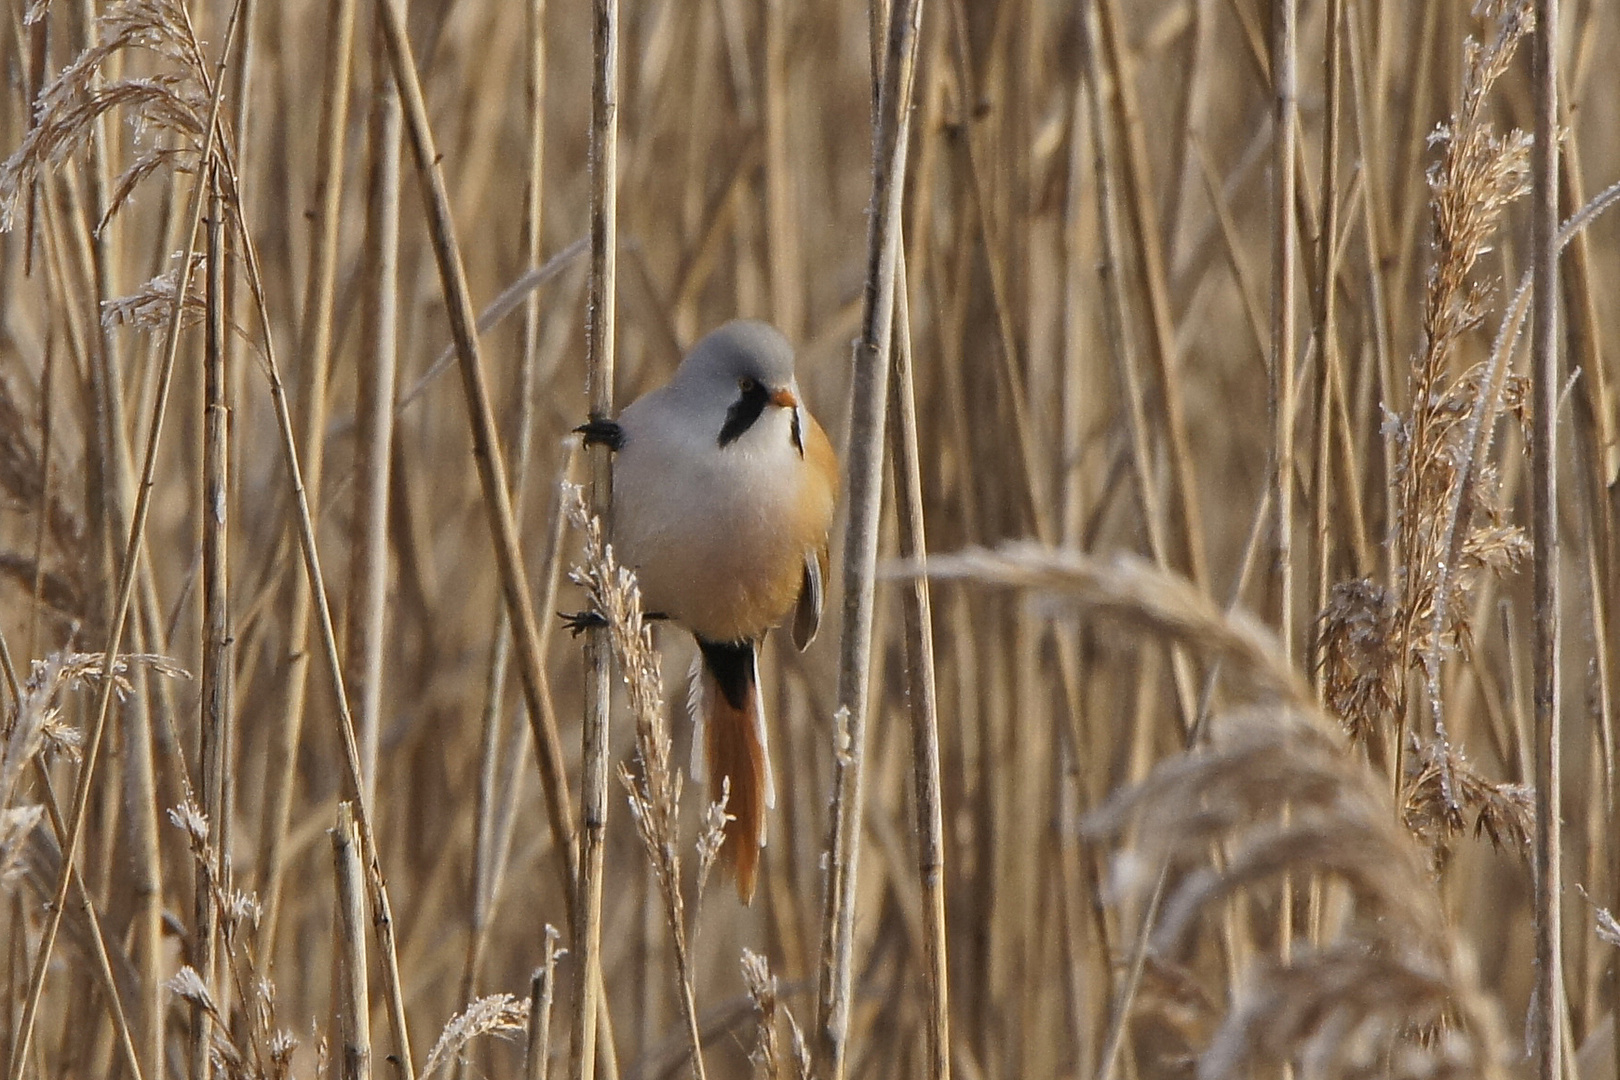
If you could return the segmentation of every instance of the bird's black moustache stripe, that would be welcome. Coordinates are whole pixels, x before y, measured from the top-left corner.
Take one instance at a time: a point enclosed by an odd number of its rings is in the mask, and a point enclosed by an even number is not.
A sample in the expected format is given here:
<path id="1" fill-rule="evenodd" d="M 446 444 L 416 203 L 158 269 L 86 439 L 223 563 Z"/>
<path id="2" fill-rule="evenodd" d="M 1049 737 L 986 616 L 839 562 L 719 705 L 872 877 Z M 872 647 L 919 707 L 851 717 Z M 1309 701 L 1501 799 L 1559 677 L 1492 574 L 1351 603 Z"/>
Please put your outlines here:
<path id="1" fill-rule="evenodd" d="M 769 403 L 769 393 L 764 386 L 756 383 L 750 389 L 743 391 L 738 399 L 729 407 L 726 418 L 718 437 L 718 445 L 723 448 L 737 439 L 753 426 Z"/>

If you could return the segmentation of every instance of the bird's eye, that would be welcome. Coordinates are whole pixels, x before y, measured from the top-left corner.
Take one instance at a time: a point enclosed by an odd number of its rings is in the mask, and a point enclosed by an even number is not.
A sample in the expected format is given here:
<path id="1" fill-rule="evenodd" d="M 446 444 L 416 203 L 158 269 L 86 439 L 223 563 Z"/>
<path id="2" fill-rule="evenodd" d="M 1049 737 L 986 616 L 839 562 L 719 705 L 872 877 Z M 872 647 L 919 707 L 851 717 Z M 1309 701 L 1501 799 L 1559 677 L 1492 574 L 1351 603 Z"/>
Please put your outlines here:
<path id="1" fill-rule="evenodd" d="M 737 385 L 740 391 L 746 395 L 755 392 L 758 388 L 758 384 L 756 380 L 751 377 L 745 376 L 738 379 Z"/>

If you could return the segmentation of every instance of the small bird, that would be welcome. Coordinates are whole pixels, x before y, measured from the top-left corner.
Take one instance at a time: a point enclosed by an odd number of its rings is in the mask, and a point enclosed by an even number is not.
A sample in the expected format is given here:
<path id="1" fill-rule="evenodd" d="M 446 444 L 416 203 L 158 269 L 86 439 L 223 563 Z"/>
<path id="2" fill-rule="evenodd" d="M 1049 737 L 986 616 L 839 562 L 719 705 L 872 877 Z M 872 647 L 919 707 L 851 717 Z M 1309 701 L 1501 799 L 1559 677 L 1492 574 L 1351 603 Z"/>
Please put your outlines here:
<path id="1" fill-rule="evenodd" d="M 792 614 L 792 641 L 803 651 L 818 629 L 828 571 L 828 543 L 838 484 L 838 459 L 823 429 L 800 402 L 792 346 L 775 328 L 757 321 L 734 321 L 708 334 L 691 349 L 668 384 L 635 400 L 613 421 L 596 419 L 579 429 L 587 441 L 614 449 L 612 542 L 620 562 L 636 571 L 645 611 L 675 622 L 694 635 L 700 652 L 692 688 L 694 780 L 707 773 L 711 800 L 729 786 L 723 860 L 734 869 L 740 900 L 752 903 L 761 851 L 766 842 L 766 813 L 776 801 L 758 677 L 757 652 L 766 632 Z"/>

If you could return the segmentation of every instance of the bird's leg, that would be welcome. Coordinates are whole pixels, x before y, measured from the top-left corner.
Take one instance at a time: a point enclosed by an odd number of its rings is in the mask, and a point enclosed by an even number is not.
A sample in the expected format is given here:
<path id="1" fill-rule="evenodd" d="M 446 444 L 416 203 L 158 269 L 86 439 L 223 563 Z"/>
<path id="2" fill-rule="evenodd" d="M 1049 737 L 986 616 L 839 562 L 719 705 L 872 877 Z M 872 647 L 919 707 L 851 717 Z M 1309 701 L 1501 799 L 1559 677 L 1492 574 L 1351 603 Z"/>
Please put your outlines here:
<path id="1" fill-rule="evenodd" d="M 624 444 L 625 438 L 623 430 L 617 421 L 604 418 L 594 418 L 572 430 L 583 436 L 584 446 L 603 445 L 614 451 L 621 449 Z"/>

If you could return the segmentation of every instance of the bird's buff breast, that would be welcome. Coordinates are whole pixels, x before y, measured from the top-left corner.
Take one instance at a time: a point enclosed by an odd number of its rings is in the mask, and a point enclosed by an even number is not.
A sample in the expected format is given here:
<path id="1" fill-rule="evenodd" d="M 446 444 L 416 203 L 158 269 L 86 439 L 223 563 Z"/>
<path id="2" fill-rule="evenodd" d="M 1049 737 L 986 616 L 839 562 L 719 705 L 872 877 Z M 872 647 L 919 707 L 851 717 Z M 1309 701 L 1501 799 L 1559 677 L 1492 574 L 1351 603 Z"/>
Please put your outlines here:
<path id="1" fill-rule="evenodd" d="M 628 445 L 615 463 L 614 544 L 620 562 L 636 570 L 646 611 L 663 613 L 707 641 L 753 640 L 784 619 L 796 600 L 802 582 L 804 553 L 824 538 L 831 509 L 808 505 L 822 500 L 805 498 L 803 467 L 773 468 L 745 450 L 710 452 L 695 461 L 677 447 L 631 449 Z"/>

